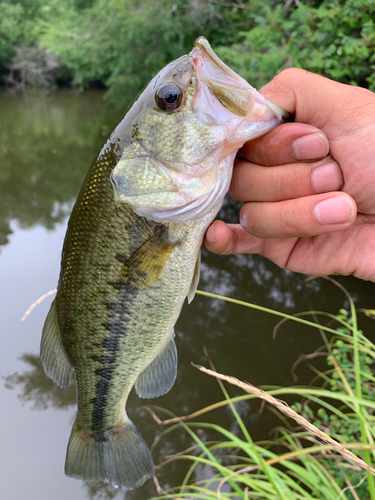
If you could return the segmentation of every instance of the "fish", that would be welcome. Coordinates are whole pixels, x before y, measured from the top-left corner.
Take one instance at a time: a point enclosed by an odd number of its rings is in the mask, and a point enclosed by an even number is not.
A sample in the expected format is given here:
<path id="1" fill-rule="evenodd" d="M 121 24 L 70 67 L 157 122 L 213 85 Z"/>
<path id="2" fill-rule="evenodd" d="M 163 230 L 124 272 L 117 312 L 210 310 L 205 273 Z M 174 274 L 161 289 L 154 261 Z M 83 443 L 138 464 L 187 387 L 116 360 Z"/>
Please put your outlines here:
<path id="1" fill-rule="evenodd" d="M 174 327 L 186 297 L 191 303 L 199 280 L 201 246 L 206 229 L 214 219 L 229 188 L 236 153 L 245 142 L 265 134 L 288 118 L 288 114 L 263 96 L 220 60 L 204 37 L 199 37 L 190 53 L 170 63 L 156 75 L 129 108 L 102 148 L 89 170 L 71 214 L 63 246 L 57 292 L 44 324 L 40 354 L 45 373 L 60 387 L 67 388 L 74 373 L 77 393 L 77 413 L 68 443 L 65 470 L 67 476 L 88 481 L 100 481 L 125 490 L 136 489 L 154 475 L 154 462 L 145 441 L 126 413 L 126 401 L 133 387 L 140 398 L 153 398 L 167 393 L 173 386 L 177 373 L 177 352 L 174 337 Z"/>

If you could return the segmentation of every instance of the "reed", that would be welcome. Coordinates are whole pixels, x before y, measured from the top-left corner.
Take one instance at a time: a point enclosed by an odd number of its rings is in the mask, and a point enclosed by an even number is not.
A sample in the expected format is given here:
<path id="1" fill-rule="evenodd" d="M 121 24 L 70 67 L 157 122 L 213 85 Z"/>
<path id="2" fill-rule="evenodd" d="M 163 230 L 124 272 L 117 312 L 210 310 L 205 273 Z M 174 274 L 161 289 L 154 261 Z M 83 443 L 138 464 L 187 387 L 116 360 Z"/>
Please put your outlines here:
<path id="1" fill-rule="evenodd" d="M 312 365 L 315 376 L 313 385 L 306 387 L 274 387 L 263 390 L 230 376 L 217 373 L 209 359 L 210 369 L 197 366 L 205 375 L 216 377 L 223 393 L 223 400 L 187 416 L 177 417 L 158 407 L 147 408 L 159 424 L 165 426 L 164 435 L 182 427 L 191 436 L 192 448 L 164 461 L 159 467 L 167 467 L 171 461 L 182 460 L 189 464 L 183 484 L 166 491 L 162 490 L 156 480 L 160 499 L 220 499 L 345 500 L 375 499 L 375 376 L 372 370 L 375 356 L 375 346 L 358 327 L 358 312 L 374 318 L 373 310 L 357 310 L 349 292 L 338 283 L 331 280 L 345 295 L 349 302 L 348 310 L 342 309 L 336 314 L 319 311 L 303 313 L 293 316 L 252 304 L 204 292 L 196 292 L 203 295 L 259 310 L 282 317 L 281 323 L 291 320 L 320 330 L 324 345 L 317 353 L 326 357 L 326 370 L 322 371 Z M 237 402 L 260 397 L 280 419 L 280 427 L 276 429 L 273 439 L 255 443 L 236 409 Z M 197 418 L 223 407 L 229 407 L 241 431 L 236 434 L 214 423 L 197 421 Z M 229 397 L 224 382 L 240 387 L 246 394 L 233 398 Z M 214 437 L 211 441 L 202 442 L 198 429 L 205 430 Z M 295 403 L 289 406 L 278 398 L 286 396 Z M 205 479 L 197 481 L 197 472 L 205 470 Z M 329 326 L 319 324 L 325 317 L 330 320 Z M 164 413 L 168 418 L 161 420 L 156 413 Z M 304 319 L 309 314 L 313 320 Z"/>

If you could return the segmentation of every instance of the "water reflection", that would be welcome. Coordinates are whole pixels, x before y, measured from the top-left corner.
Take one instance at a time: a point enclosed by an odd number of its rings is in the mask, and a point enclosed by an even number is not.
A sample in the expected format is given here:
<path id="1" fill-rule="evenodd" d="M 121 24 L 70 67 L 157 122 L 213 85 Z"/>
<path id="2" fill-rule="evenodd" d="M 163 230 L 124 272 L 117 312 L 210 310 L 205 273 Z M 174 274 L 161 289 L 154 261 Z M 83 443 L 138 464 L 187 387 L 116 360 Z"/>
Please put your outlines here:
<path id="1" fill-rule="evenodd" d="M 76 401 L 75 388 L 72 384 L 67 390 L 63 390 L 56 386 L 45 374 L 38 355 L 30 354 L 24 354 L 19 358 L 26 366 L 25 371 L 15 373 L 4 377 L 5 385 L 6 389 L 16 390 L 18 396 L 21 401 L 27 403 L 31 403 L 31 409 L 44 410 L 51 407 L 60 408 L 62 409 L 74 405 Z"/>
<path id="2" fill-rule="evenodd" d="M 89 499 L 96 500 L 111 500 L 115 498 L 128 498 L 128 496 L 123 493 L 116 490 L 110 486 L 98 483 L 91 483 L 87 485 L 87 494 Z"/>
<path id="3" fill-rule="evenodd" d="M 1 160 L 0 175 L 0 245 L 6 244 L 12 231 L 10 227 L 10 220 L 17 220 L 23 229 L 36 224 L 40 224 L 51 230 L 56 223 L 61 221 L 70 213 L 72 200 L 77 196 L 77 191 L 90 164 L 102 143 L 119 116 L 119 112 L 107 105 L 103 105 L 102 93 L 92 91 L 83 100 L 78 92 L 61 91 L 47 95 L 15 95 L 7 93 L 0 93 L 0 156 Z"/>
<path id="4" fill-rule="evenodd" d="M 63 477 L 63 462 L 75 406 L 75 393 L 73 384 L 67 391 L 57 388 L 44 374 L 38 356 L 38 348 L 43 322 L 50 304 L 49 299 L 35 310 L 21 329 L 20 318 L 27 307 L 39 296 L 55 286 L 66 219 L 84 176 L 108 132 L 118 118 L 118 113 L 101 100 L 101 93 L 77 94 L 73 92 L 60 92 L 43 98 L 0 95 L 0 245 L 8 244 L 0 257 L 0 266 L 4 264 L 0 286 L 2 311 L 0 334 L 2 344 L 1 361 L 4 394 L 2 418 L 8 418 L 4 427 L 14 436 L 12 447 L 16 446 L 18 455 L 13 461 L 9 459 L 11 445 L 0 447 L 4 465 L 0 470 L 11 477 L 16 475 L 22 457 L 32 450 L 34 460 L 44 461 L 43 453 L 51 453 L 49 470 L 38 470 L 26 484 L 29 500 L 45 497 L 78 499 L 86 497 L 96 500 L 118 498 L 145 500 L 156 494 L 152 480 L 135 492 L 118 492 L 107 485 L 82 483 Z M 290 369 L 299 354 L 314 351 L 321 343 L 318 332 L 289 323 L 283 325 L 276 339 L 272 341 L 272 330 L 278 320 L 263 313 L 220 301 L 197 296 L 190 306 L 185 306 L 176 327 L 179 362 L 177 382 L 169 394 L 154 400 L 140 400 L 132 391 L 128 404 L 129 414 L 150 446 L 157 441 L 153 454 L 156 464 L 161 463 L 164 458 L 192 446 L 192 439 L 180 428 L 158 439 L 163 431 L 143 408 L 143 404 L 156 404 L 178 415 L 184 415 L 223 399 L 216 380 L 201 374 L 190 363 L 206 364 L 203 347 L 207 349 L 218 370 L 259 385 L 286 385 L 292 383 Z M 311 309 L 335 312 L 345 305 L 345 298 L 330 283 L 320 280 L 305 283 L 305 276 L 283 271 L 258 255 L 216 256 L 203 250 L 201 289 L 292 313 Z M 238 408 L 244 421 L 254 438 L 264 438 L 278 421 L 270 412 L 259 414 L 259 403 L 253 401 Z M 349 278 L 340 278 L 363 308 L 374 308 L 372 284 Z M 186 464 L 175 462 L 157 472 L 161 486 L 174 486 L 183 480 Z M 230 411 L 224 409 L 209 418 L 238 434 L 239 429 Z M 239 204 L 227 199 L 219 216 L 230 222 L 237 222 Z M 29 440 L 31 436 L 41 443 L 48 425 L 53 425 L 54 447 L 36 449 Z M 17 481 L 7 481 L 12 484 L 3 496 L 7 498 L 22 498 Z M 34 419 L 23 413 L 19 403 L 12 400 L 14 394 L 29 409 L 41 410 Z M 361 319 L 361 326 L 370 333 L 373 328 L 373 322 Z M 45 261 L 52 252 L 54 277 Z M 68 410 L 70 416 L 62 422 L 60 409 Z M 34 226 L 42 226 L 51 231 L 46 235 Z M 197 469 L 196 478 L 210 473 Z M 203 430 L 201 438 L 210 439 L 210 435 Z M 231 395 L 239 394 L 234 388 L 228 388 Z M 20 434 L 19 428 L 25 428 L 25 435 Z M 18 306 L 22 298 L 25 307 Z M 46 495 L 46 488 L 53 493 Z"/>

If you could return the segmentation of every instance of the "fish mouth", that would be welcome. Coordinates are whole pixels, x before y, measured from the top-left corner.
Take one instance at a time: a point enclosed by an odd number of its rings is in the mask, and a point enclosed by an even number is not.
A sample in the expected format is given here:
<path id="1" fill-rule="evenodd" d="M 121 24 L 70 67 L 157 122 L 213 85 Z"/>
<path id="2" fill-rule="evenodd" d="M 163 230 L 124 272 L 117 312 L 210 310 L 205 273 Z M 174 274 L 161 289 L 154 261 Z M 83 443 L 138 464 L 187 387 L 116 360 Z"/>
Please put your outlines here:
<path id="1" fill-rule="evenodd" d="M 250 84 L 225 64 L 215 53 L 207 39 L 203 37 L 199 37 L 195 42 L 193 50 L 190 53 L 197 71 L 209 87 L 212 92 L 222 105 L 234 114 L 238 116 L 243 117 L 253 114 L 263 114 L 257 110 L 258 99 L 254 97 L 254 90 Z M 287 121 L 291 121 L 291 115 L 285 111 L 279 106 L 266 98 L 262 97 L 262 105 L 266 104 L 269 109 L 277 116 Z"/>
<path id="2" fill-rule="evenodd" d="M 240 84 L 248 85 L 248 83 L 221 60 L 214 51 L 208 41 L 205 37 L 201 36 L 194 42 L 194 47 L 198 47 L 205 52 L 206 56 L 210 59 L 212 65 L 215 65 L 221 72 Z M 195 49 L 190 53 L 193 54 Z"/>

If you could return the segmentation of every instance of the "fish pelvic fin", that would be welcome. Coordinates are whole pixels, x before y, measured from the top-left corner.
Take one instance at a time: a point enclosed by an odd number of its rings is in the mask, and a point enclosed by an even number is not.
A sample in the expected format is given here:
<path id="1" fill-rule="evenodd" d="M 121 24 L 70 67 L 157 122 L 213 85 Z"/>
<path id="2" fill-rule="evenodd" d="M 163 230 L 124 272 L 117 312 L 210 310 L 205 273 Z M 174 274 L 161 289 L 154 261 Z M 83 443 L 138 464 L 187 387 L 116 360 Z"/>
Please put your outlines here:
<path id="1" fill-rule="evenodd" d="M 144 398 L 151 398 L 160 396 L 166 394 L 172 387 L 175 381 L 177 374 L 177 351 L 174 339 L 174 330 L 171 336 L 171 338 L 165 347 L 151 363 L 138 377 L 135 384 L 135 389 L 139 397 Z"/>
<path id="2" fill-rule="evenodd" d="M 129 258 L 120 272 L 119 277 L 120 282 L 124 283 L 130 283 L 142 289 L 146 289 L 149 286 L 155 283 L 161 274 L 174 248 L 179 243 L 169 241 L 166 228 L 162 227 L 136 250 Z"/>
<path id="3" fill-rule="evenodd" d="M 70 477 L 87 481 L 101 481 L 107 483 L 116 488 L 127 490 L 132 490 L 137 488 L 154 475 L 154 464 L 149 449 L 136 427 L 125 415 L 124 421 L 114 428 L 108 431 L 91 434 L 81 429 L 76 421 L 73 426 L 68 446 L 65 467 L 65 474 Z"/>
<path id="4" fill-rule="evenodd" d="M 73 368 L 70 363 L 64 347 L 57 318 L 56 305 L 56 301 L 53 301 L 45 322 L 42 335 L 40 350 L 40 357 L 46 375 L 61 388 L 67 388 L 72 378 Z"/>

